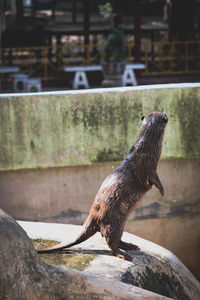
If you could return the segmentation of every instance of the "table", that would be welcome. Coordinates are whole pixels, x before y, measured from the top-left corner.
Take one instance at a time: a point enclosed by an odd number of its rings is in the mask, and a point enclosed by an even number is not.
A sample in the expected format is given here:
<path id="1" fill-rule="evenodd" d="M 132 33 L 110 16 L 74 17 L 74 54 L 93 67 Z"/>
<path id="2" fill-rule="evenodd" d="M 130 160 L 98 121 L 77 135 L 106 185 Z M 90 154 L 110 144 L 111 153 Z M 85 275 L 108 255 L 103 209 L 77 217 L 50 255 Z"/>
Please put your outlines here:
<path id="1" fill-rule="evenodd" d="M 126 66 L 123 76 L 122 80 L 123 84 L 123 86 L 126 86 L 128 84 L 134 85 L 134 86 L 138 85 L 138 84 L 135 74 L 135 70 L 141 70 L 145 69 L 145 65 L 141 63 L 134 63 L 132 64 L 126 64 Z"/>
<path id="2" fill-rule="evenodd" d="M 0 66 L 0 73 L 14 73 L 19 71 L 21 69 L 19 67 L 7 66 Z M 0 81 L 0 91 L 1 89 L 1 79 Z"/>
<path id="3" fill-rule="evenodd" d="M 75 73 L 73 81 L 73 89 L 77 89 L 81 86 L 86 87 L 84 88 L 89 88 L 89 83 L 88 81 L 86 72 L 91 71 L 102 71 L 102 66 L 100 65 L 89 65 L 85 66 L 65 66 L 64 69 L 65 72 L 73 72 Z M 126 84 L 137 85 L 137 81 L 134 70 L 140 70 L 145 69 L 145 65 L 140 63 L 135 63 L 131 64 L 127 64 L 124 72 L 122 81 L 124 86 L 128 85 Z"/>

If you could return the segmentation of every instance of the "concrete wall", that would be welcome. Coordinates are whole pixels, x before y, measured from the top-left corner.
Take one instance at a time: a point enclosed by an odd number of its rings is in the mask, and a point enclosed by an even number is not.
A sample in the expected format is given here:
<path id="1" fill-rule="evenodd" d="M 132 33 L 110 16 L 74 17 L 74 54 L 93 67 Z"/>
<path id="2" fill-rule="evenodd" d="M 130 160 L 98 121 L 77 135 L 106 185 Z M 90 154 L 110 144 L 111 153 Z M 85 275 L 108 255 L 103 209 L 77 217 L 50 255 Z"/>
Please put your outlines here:
<path id="1" fill-rule="evenodd" d="M 142 87 L 118 89 L 107 89 L 106 93 L 92 90 L 88 91 L 61 93 L 54 94 L 50 93 L 31 95 L 0 96 L 0 207 L 16 218 L 26 220 L 38 220 L 79 224 L 83 223 L 87 215 L 94 197 L 102 181 L 116 166 L 129 150 L 136 139 L 141 125 L 141 115 L 151 111 L 166 111 L 169 121 L 164 142 L 162 156 L 158 171 L 161 180 L 165 189 L 165 195 L 162 199 L 158 191 L 155 187 L 147 194 L 134 213 L 130 216 L 126 230 L 164 246 L 174 252 L 192 271 L 200 279 L 200 268 L 198 256 L 200 243 L 200 187 L 199 183 L 200 173 L 200 146 L 199 131 L 200 109 L 200 84 L 189 86 L 177 85 L 151 86 L 146 89 Z"/>
<path id="2" fill-rule="evenodd" d="M 114 89 L 109 89 L 105 93 L 92 91 L 83 93 L 46 93 L 34 95 L 18 95 L 11 97 L 1 95 L 0 100 L 0 170 L 21 169 L 89 164 L 96 162 L 117 161 L 121 160 L 135 141 L 141 124 L 141 116 L 151 111 L 166 111 L 170 120 L 163 147 L 162 158 L 190 158 L 199 157 L 200 150 L 199 129 L 197 125 L 200 112 L 200 87 L 188 88 L 170 88 L 138 89 L 134 88 Z"/>

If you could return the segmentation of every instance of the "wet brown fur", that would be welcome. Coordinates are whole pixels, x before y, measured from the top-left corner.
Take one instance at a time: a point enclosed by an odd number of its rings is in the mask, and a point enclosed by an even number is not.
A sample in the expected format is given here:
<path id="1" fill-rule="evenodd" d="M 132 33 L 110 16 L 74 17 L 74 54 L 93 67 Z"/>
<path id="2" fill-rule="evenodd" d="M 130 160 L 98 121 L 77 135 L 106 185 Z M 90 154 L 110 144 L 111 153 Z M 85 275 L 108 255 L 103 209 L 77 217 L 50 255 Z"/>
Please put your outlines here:
<path id="1" fill-rule="evenodd" d="M 165 128 L 168 121 L 166 114 L 158 112 L 153 112 L 142 118 L 143 122 L 139 137 L 136 142 L 131 148 L 129 153 L 118 167 L 103 182 L 94 200 L 88 217 L 83 226 L 83 230 L 74 242 L 67 244 L 61 243 L 52 247 L 38 250 L 39 253 L 46 253 L 62 249 L 71 247 L 84 241 L 99 231 L 106 240 L 109 247 L 115 256 L 131 261 L 131 257 L 126 253 L 119 249 L 128 250 L 135 250 L 140 249 L 135 245 L 121 241 L 121 237 L 128 217 L 135 207 L 137 203 L 141 200 L 145 193 L 151 189 L 153 184 L 158 188 L 162 196 L 164 195 L 164 190 L 156 171 L 162 148 L 162 144 Z"/>

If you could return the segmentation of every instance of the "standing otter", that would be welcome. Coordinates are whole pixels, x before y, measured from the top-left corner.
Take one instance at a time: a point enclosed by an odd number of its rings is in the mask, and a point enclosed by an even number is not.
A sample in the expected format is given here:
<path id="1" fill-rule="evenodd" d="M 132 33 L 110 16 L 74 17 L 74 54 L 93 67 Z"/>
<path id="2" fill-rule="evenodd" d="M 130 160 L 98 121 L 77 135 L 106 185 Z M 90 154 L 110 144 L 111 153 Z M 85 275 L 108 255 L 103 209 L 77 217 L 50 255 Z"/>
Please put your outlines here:
<path id="1" fill-rule="evenodd" d="M 143 122 L 139 137 L 136 142 L 131 148 L 129 153 L 118 167 L 103 182 L 93 202 L 89 215 L 84 224 L 82 231 L 74 242 L 67 244 L 61 243 L 49 248 L 38 249 L 38 253 L 46 253 L 62 249 L 71 247 L 84 241 L 99 231 L 106 241 L 113 254 L 118 257 L 127 260 L 133 259 L 126 253 L 119 249 L 128 250 L 139 250 L 138 246 L 121 241 L 121 238 L 127 218 L 147 191 L 151 189 L 153 184 L 158 188 L 162 196 L 164 195 L 164 190 L 156 171 L 159 159 L 161 154 L 163 138 L 165 129 L 168 119 L 166 113 L 156 112 L 152 112 L 142 118 Z"/>

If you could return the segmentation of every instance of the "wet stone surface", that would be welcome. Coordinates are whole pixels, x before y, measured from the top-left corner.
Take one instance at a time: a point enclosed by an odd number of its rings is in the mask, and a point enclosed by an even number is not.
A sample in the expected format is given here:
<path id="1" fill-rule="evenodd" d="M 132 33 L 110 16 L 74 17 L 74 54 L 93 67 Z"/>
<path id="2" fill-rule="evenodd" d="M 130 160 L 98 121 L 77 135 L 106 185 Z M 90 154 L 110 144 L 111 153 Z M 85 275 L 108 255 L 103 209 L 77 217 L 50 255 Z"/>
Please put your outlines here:
<path id="1" fill-rule="evenodd" d="M 69 268 L 76 269 L 80 271 L 84 270 L 89 266 L 91 261 L 97 256 L 93 254 L 77 252 L 72 250 L 68 250 L 64 251 L 60 251 L 56 253 L 49 253 L 41 254 L 39 255 L 42 260 L 49 265 L 54 265 L 63 266 Z M 37 249 L 45 247 L 49 247 L 54 245 L 58 243 L 56 242 L 51 240 L 33 239 L 32 241 L 34 245 L 35 249 Z"/>

